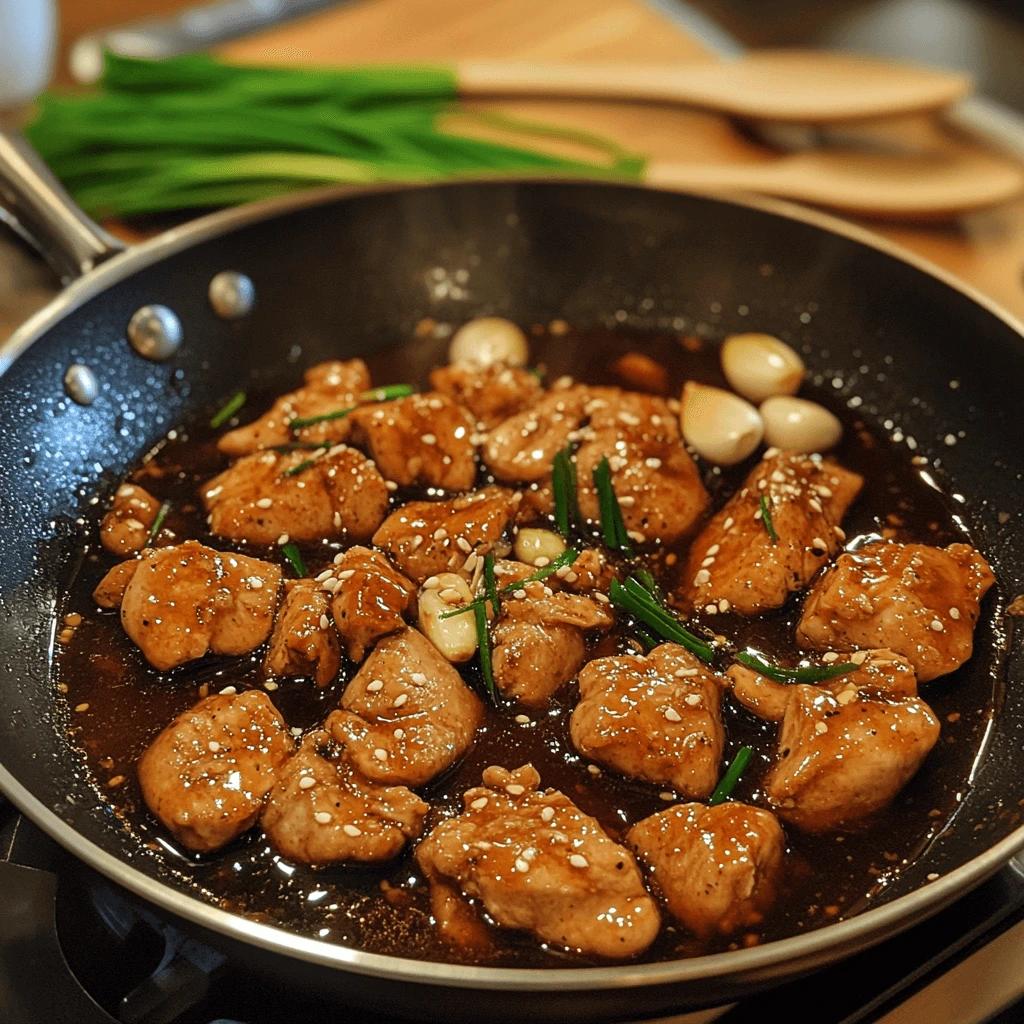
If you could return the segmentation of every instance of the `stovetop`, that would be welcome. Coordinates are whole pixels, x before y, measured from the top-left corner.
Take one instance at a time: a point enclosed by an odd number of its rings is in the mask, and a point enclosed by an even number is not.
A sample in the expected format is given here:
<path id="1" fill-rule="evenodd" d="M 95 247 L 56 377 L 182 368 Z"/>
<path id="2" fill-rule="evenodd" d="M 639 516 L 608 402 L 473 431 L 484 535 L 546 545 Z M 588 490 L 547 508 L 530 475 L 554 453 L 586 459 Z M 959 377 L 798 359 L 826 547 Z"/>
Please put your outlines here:
<path id="1" fill-rule="evenodd" d="M 0 1023 L 5 1024 L 336 1024 L 399 1024 L 399 1019 L 305 999 L 302 992 L 282 987 L 252 973 L 247 965 L 187 935 L 173 920 L 78 862 L 0 798 Z M 714 1020 L 721 1024 L 793 1018 L 794 1006 L 812 1010 L 817 1024 L 856 1024 L 908 1017 L 897 1010 L 911 997 L 949 978 L 959 984 L 963 966 L 1017 930 L 1024 955 L 1024 867 L 1013 863 L 973 892 L 920 926 L 840 964 L 735 1005 L 674 1018 L 670 1024 Z M 968 1024 L 991 1017 L 990 1013 L 967 1020 L 958 1010 L 955 1020 Z M 1024 994 L 1024 977 L 1008 1001 Z M 1005 1020 L 1018 1020 L 1019 1005 Z"/>

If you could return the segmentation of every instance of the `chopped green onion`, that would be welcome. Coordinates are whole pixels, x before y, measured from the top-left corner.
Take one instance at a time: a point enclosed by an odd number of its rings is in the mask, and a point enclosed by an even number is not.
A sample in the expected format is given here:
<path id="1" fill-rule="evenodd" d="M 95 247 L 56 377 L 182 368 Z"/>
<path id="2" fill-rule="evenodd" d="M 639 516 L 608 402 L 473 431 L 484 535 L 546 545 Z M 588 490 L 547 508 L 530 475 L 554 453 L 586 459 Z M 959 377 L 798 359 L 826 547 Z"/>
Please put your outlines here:
<path id="1" fill-rule="evenodd" d="M 298 577 L 306 577 L 308 574 L 304 561 L 296 544 L 292 542 L 290 542 L 282 546 L 282 552 L 291 564 Z"/>
<path id="2" fill-rule="evenodd" d="M 288 426 L 293 430 L 297 430 L 301 428 L 329 421 L 340 419 L 349 415 L 356 407 L 352 406 L 324 414 L 307 417 L 294 418 L 288 422 Z"/>
<path id="3" fill-rule="evenodd" d="M 285 477 L 291 477 L 300 473 L 314 465 L 327 451 L 327 450 L 322 444 L 316 449 L 319 453 L 310 458 L 303 461 L 285 471 L 282 475 Z"/>
<path id="4" fill-rule="evenodd" d="M 498 704 L 498 696 L 493 673 L 487 615 L 484 603 L 475 603 L 474 612 L 479 651 L 479 659 L 481 671 L 485 684 L 493 702 Z"/>
<path id="5" fill-rule="evenodd" d="M 712 794 L 709 801 L 709 806 L 715 806 L 723 802 L 728 798 L 735 787 L 741 775 L 751 759 L 753 751 L 749 745 L 740 748 L 729 767 Z"/>
<path id="6" fill-rule="evenodd" d="M 494 567 L 494 558 L 493 554 L 486 554 L 484 560 L 483 580 L 484 579 L 486 595 L 491 604 L 493 613 L 496 617 L 500 612 L 500 598 L 497 588 Z"/>
<path id="7" fill-rule="evenodd" d="M 634 552 L 627 534 L 618 500 L 613 488 L 610 467 L 607 457 L 603 457 L 601 461 L 593 470 L 593 481 L 598 494 L 602 533 L 605 545 L 610 549 L 620 551 L 628 558 L 634 558 Z"/>
<path id="8" fill-rule="evenodd" d="M 578 482 L 576 466 L 572 458 L 572 447 L 568 445 L 557 453 L 554 459 L 552 475 L 556 525 L 563 538 L 569 539 L 572 524 L 582 525 L 582 518 L 578 501 Z"/>
<path id="9" fill-rule="evenodd" d="M 296 442 L 273 446 L 272 450 L 281 453 L 286 453 L 299 450 L 315 451 L 324 448 L 324 443 Z"/>
<path id="10" fill-rule="evenodd" d="M 214 416 L 210 422 L 210 427 L 215 430 L 228 422 L 242 407 L 246 401 L 246 393 L 243 391 L 238 391 Z"/>
<path id="11" fill-rule="evenodd" d="M 774 527 L 769 506 L 768 496 L 762 495 L 760 499 L 760 508 L 762 521 L 770 538 L 773 542 L 778 541 L 778 536 Z"/>
<path id="12" fill-rule="evenodd" d="M 159 508 L 156 518 L 153 523 L 146 541 L 143 548 L 151 546 L 159 534 L 163 526 L 165 520 L 170 508 L 170 501 L 164 501 Z"/>
<path id="13" fill-rule="evenodd" d="M 409 384 L 395 384 L 385 386 L 367 391 L 360 395 L 360 402 L 382 402 L 410 396 L 415 393 L 415 388 Z"/>
<path id="14" fill-rule="evenodd" d="M 650 650 L 658 646 L 658 641 L 640 627 L 634 625 L 633 633 L 648 650 Z"/>
<path id="15" fill-rule="evenodd" d="M 613 578 L 610 588 L 610 596 L 612 603 L 622 608 L 666 639 L 684 646 L 703 661 L 710 662 L 714 659 L 714 648 L 687 630 L 671 615 L 655 602 L 649 592 L 635 580 L 627 579 L 625 587 Z"/>
<path id="16" fill-rule="evenodd" d="M 781 683 L 812 683 L 827 680 L 856 670 L 858 666 L 852 663 L 837 663 L 819 666 L 808 666 L 797 669 L 789 669 L 768 664 L 748 652 L 740 652 L 735 655 L 736 661 L 766 677 Z"/>
<path id="17" fill-rule="evenodd" d="M 660 599 L 659 588 L 656 581 L 653 576 L 646 568 L 640 567 L 635 570 L 634 575 L 636 579 L 643 587 L 656 601 Z"/>

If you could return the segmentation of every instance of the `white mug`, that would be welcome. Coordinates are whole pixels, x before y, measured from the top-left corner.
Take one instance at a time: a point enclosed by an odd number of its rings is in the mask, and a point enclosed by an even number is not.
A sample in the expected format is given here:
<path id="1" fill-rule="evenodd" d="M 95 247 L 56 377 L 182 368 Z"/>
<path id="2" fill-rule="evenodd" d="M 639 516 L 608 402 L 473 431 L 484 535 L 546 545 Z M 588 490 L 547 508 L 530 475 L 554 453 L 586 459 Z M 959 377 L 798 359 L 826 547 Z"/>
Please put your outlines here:
<path id="1" fill-rule="evenodd" d="M 0 108 L 9 107 L 28 102 L 46 87 L 52 74 L 56 47 L 57 18 L 54 0 L 0 0 Z"/>

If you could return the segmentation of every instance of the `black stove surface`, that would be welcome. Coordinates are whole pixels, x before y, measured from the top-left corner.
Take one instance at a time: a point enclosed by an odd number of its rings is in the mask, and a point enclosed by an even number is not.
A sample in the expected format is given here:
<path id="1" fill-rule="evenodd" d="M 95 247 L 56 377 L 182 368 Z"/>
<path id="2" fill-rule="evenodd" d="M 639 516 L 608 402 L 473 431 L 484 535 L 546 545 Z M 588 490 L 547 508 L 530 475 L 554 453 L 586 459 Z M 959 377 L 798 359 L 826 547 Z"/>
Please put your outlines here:
<path id="1" fill-rule="evenodd" d="M 302 992 L 274 986 L 237 958 L 231 959 L 185 934 L 167 917 L 78 862 L 0 798 L 0 1023 L 5 1024 L 345 1024 L 399 1024 L 399 1019 L 303 998 Z M 1024 917 L 1024 875 L 1010 865 L 971 894 L 913 930 L 814 975 L 741 1002 L 716 1019 L 725 1024 L 791 1017 L 794 1006 L 813 1007 L 817 1024 L 850 1024 L 874 1021 Z"/>

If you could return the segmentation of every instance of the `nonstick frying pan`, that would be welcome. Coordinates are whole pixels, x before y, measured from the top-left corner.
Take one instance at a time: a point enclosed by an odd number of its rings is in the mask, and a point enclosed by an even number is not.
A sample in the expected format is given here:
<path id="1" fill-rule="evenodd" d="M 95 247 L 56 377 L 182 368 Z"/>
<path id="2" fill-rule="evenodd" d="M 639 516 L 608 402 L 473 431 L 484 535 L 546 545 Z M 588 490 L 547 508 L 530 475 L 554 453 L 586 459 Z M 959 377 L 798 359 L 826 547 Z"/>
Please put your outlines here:
<path id="1" fill-rule="evenodd" d="M 222 944 L 241 947 L 250 962 L 344 1002 L 425 1018 L 506 1020 L 631 1019 L 722 1001 L 828 963 L 922 920 L 994 872 L 1024 844 L 1024 645 L 1014 644 L 1001 608 L 1024 588 L 1024 434 L 1020 412 L 1024 373 L 1024 327 L 950 276 L 868 234 L 831 218 L 774 201 L 674 194 L 606 184 L 500 181 L 313 193 L 213 214 L 125 252 L 81 215 L 21 145 L 0 139 L 7 180 L 0 193 L 9 213 L 45 247 L 58 270 L 78 279 L 0 348 L 0 787 L 29 817 L 83 861 Z M 493 313 L 527 324 L 560 318 L 581 326 L 619 323 L 639 329 L 680 325 L 718 335 L 755 327 L 806 346 L 812 373 L 863 399 L 862 414 L 916 439 L 919 451 L 936 457 L 960 517 L 996 570 L 999 591 L 977 640 L 997 647 L 1002 681 L 993 722 L 952 824 L 861 915 L 799 936 L 758 947 L 675 962 L 602 968 L 523 970 L 441 965 L 363 953 L 244 920 L 200 899 L 185 880 L 142 851 L 100 800 L 64 736 L 65 720 L 50 683 L 55 630 L 65 587 L 107 497 L 130 465 L 173 426 L 206 415 L 247 380 L 272 378 L 293 385 L 306 365 L 405 342 L 421 318 L 455 322 Z M 140 356 L 125 336 L 138 309 L 165 306 L 181 329 L 181 346 L 161 363 Z M 212 277 L 225 270 L 244 272 L 256 287 L 254 310 L 235 320 L 217 316 L 206 294 Z M 437 278 L 468 268 L 464 289 L 437 289 Z M 963 672 L 988 672 L 988 658 L 975 658 Z"/>

